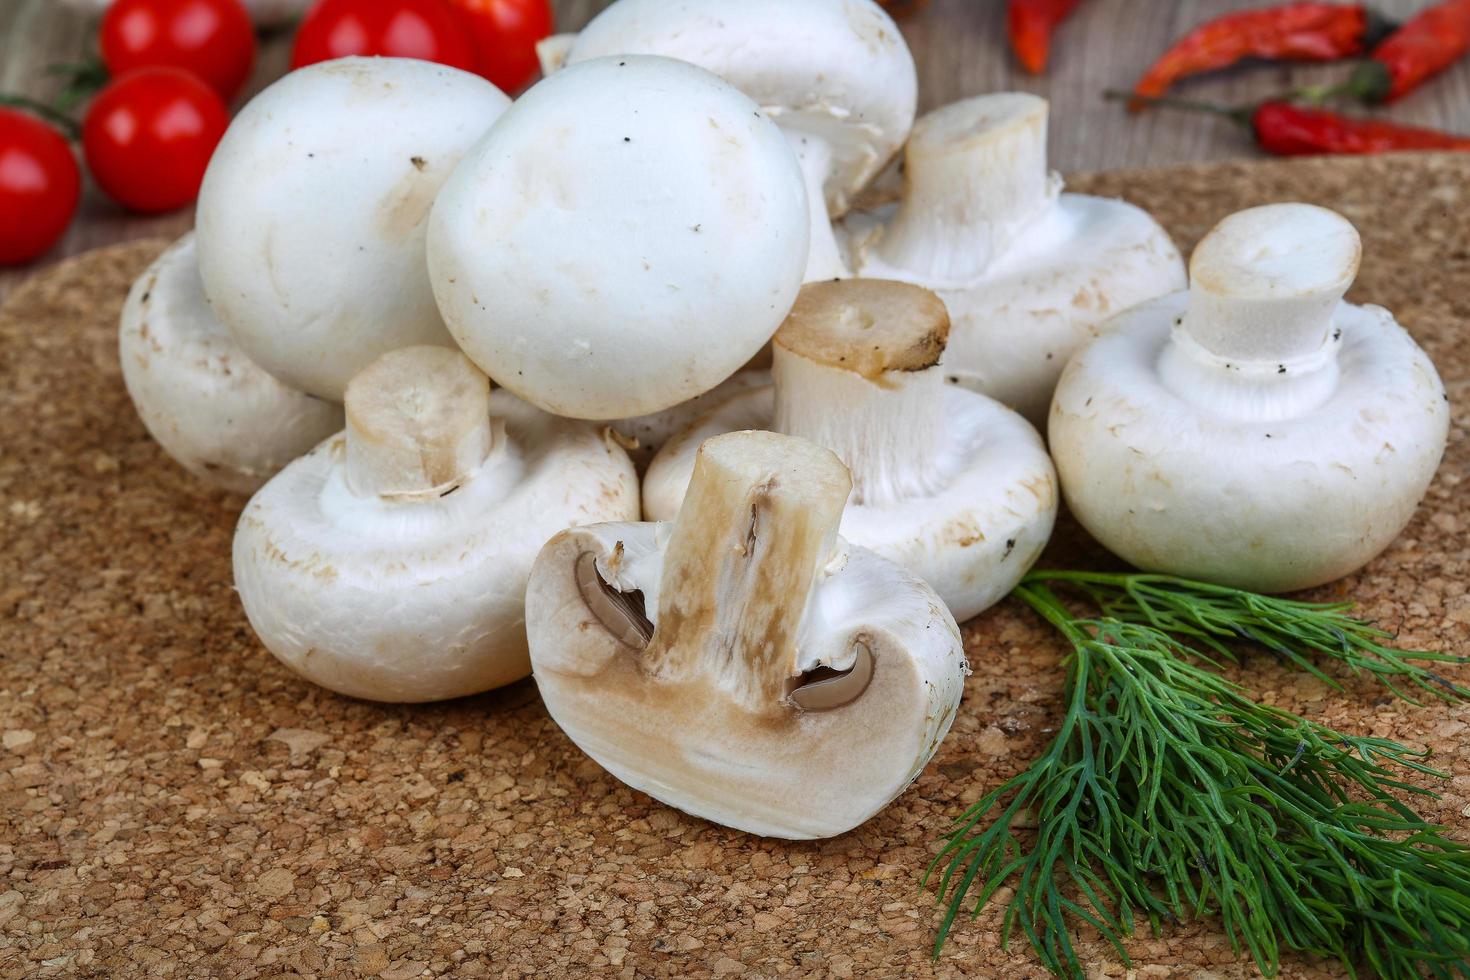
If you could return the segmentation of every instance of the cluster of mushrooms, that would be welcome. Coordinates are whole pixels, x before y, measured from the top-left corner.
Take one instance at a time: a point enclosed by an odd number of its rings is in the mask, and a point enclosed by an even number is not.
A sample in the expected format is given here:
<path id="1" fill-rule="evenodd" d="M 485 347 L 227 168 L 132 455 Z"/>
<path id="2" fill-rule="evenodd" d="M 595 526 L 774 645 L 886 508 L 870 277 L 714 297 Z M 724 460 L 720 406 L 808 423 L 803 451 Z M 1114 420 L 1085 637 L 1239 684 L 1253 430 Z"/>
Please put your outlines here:
<path id="1" fill-rule="evenodd" d="M 1184 263 L 1162 228 L 1124 202 L 1063 193 L 1046 160 L 1047 103 L 1023 93 L 971 97 L 915 120 L 916 68 L 893 22 L 870 0 L 618 0 L 579 34 L 545 42 L 546 78 L 513 103 L 482 78 L 418 60 L 344 59 L 292 72 L 244 108 L 219 147 L 202 189 L 196 227 L 137 282 L 122 314 L 121 353 L 126 384 L 148 429 L 169 454 L 199 476 L 253 497 L 239 519 L 233 565 L 241 602 L 264 646 L 302 677 L 354 697 L 409 703 L 469 695 L 533 675 L 552 717 L 583 750 L 620 779 L 678 808 L 752 833 L 802 839 L 837 835 L 868 819 L 919 775 L 953 722 L 969 669 L 957 625 L 1003 598 L 1041 553 L 1054 525 L 1059 493 L 1098 541 L 1137 566 L 1266 591 L 1303 588 L 1350 573 L 1401 531 L 1435 471 L 1447 437 L 1448 404 L 1432 364 L 1386 310 L 1343 303 L 1361 257 L 1356 230 L 1334 212 L 1282 203 L 1226 217 Z"/>

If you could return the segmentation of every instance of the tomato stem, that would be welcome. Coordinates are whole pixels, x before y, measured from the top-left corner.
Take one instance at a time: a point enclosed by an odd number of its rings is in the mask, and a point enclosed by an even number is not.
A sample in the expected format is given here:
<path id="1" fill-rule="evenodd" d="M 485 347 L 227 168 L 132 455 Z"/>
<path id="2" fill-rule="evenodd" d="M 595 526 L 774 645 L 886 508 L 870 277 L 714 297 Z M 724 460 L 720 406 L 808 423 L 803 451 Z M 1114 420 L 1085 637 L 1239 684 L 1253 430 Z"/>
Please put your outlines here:
<path id="1" fill-rule="evenodd" d="M 0 93 L 0 105 L 24 110 L 38 116 L 61 129 L 73 141 L 80 139 L 80 126 L 76 121 L 64 112 L 46 103 L 28 97 L 4 93 Z"/>

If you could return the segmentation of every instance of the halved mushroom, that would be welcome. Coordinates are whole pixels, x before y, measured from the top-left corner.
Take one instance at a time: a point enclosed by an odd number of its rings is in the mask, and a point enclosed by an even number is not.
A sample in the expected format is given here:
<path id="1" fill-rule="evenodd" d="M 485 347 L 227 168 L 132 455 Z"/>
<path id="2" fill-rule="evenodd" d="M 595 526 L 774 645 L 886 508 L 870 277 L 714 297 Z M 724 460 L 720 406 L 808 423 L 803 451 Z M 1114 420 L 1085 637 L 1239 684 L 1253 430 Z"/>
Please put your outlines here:
<path id="1" fill-rule="evenodd" d="M 804 440 L 770 433 L 742 432 L 711 439 L 701 450 L 687 500 L 674 524 L 607 524 L 571 529 L 551 540 L 538 558 L 527 591 L 527 620 L 535 678 L 551 716 L 581 748 L 618 778 L 681 810 L 754 834 L 798 839 L 834 836 L 861 824 L 895 797 L 922 771 L 954 719 L 968 670 L 956 624 L 933 591 L 913 574 L 836 536 L 851 479 L 836 456 Z"/>
<path id="2" fill-rule="evenodd" d="M 1223 220 L 1202 240 L 1191 258 L 1191 287 L 1118 316 L 1099 339 L 1078 353 L 1062 377 L 1052 409 L 1050 434 L 1068 506 L 1103 545 L 1137 566 L 1264 592 L 1305 588 L 1347 575 L 1379 554 L 1406 525 L 1438 467 L 1446 443 L 1449 415 L 1445 391 L 1429 359 L 1385 309 L 1341 302 L 1358 269 L 1362 246 L 1353 225 L 1329 210 L 1302 204 L 1279 204 L 1242 211 Z"/>
<path id="3" fill-rule="evenodd" d="M 538 550 L 552 535 L 571 525 L 638 517 L 637 483 L 626 455 L 584 424 L 551 417 L 498 390 L 459 353 L 430 345 L 384 354 L 347 388 L 347 430 L 288 467 L 255 496 L 241 516 L 234 543 L 235 582 L 249 620 L 265 646 L 286 665 L 313 682 L 351 696 L 394 702 L 431 701 L 479 692 L 520 679 L 530 673 L 524 621 L 525 583 Z"/>
<path id="4" fill-rule="evenodd" d="M 806 285 L 774 341 L 773 384 L 731 397 L 668 443 L 651 464 L 643 484 L 644 517 L 665 521 L 677 514 L 694 469 L 698 447 L 710 436 L 741 429 L 769 429 L 809 439 L 834 451 L 851 470 L 855 491 L 840 528 L 847 539 L 899 564 L 931 584 L 960 622 L 972 617 L 1005 596 L 1038 557 L 1051 534 L 1057 507 L 1055 472 L 1040 438 L 1026 421 L 991 398 L 945 383 L 942 356 L 951 325 L 943 303 L 933 292 L 909 284 L 880 280 L 846 280 Z"/>
<path id="5" fill-rule="evenodd" d="M 1183 262 L 1167 234 L 1147 213 L 1122 201 L 1061 193 L 1061 179 L 1046 169 L 1047 102 L 1030 94 L 1003 93 L 962 100 L 921 117 L 906 145 L 901 201 L 866 213 L 852 212 L 840 230 L 855 275 L 910 281 L 937 291 L 947 305 L 954 324 L 944 370 L 952 381 L 998 399 L 1038 425 L 1044 422 L 1054 385 L 1068 357 L 1115 313 L 1184 286 Z"/>
<path id="6" fill-rule="evenodd" d="M 120 362 L 127 390 L 148 432 L 170 456 L 196 476 L 236 493 L 251 493 L 292 460 L 306 452 L 343 426 L 343 408 L 286 386 L 248 359 L 213 313 L 204 296 L 198 270 L 194 235 L 190 232 L 164 252 L 134 284 L 122 310 L 119 337 Z"/>
<path id="7" fill-rule="evenodd" d="M 628 56 L 581 63 L 557 73 L 523 95 L 456 170 L 434 207 L 427 249 L 434 290 L 451 332 L 468 355 L 497 382 L 547 411 L 570 417 L 609 420 L 659 412 L 710 390 L 761 350 L 795 299 L 807 253 L 806 205 L 800 168 L 780 132 L 753 102 L 709 72 L 668 58 Z"/>
<path id="8" fill-rule="evenodd" d="M 425 61 L 393 58 L 344 58 L 293 71 L 258 95 L 236 116 L 212 158 L 200 192 L 197 221 L 200 272 L 211 305 L 250 359 L 291 386 L 339 402 L 350 378 L 384 352 L 415 344 L 454 345 L 436 308 L 425 263 L 424 240 L 431 207 L 440 188 L 464 154 L 510 103 L 506 96 L 479 76 Z"/>
<path id="9" fill-rule="evenodd" d="M 831 226 L 832 219 L 846 213 L 850 201 L 897 153 L 914 122 L 917 102 L 917 75 L 912 55 L 889 15 L 873 0 L 641 0 L 618 0 L 600 13 L 578 35 L 549 37 L 540 48 L 544 68 L 550 71 L 588 59 L 623 54 L 661 55 L 688 61 L 717 74 L 752 98 L 785 132 L 799 158 L 806 177 L 811 225 L 811 246 L 806 282 L 847 275 Z"/>

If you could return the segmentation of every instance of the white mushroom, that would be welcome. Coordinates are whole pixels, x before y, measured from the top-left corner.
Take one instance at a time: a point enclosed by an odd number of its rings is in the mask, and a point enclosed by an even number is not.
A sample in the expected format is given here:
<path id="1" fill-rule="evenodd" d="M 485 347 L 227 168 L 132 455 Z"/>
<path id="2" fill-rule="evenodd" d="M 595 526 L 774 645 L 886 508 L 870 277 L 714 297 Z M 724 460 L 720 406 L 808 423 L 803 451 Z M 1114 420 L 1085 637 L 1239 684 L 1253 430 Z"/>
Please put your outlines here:
<path id="1" fill-rule="evenodd" d="M 730 376 L 760 350 L 780 323 L 799 290 L 807 249 L 806 204 L 799 166 L 780 132 L 752 101 L 710 73 L 673 59 L 629 56 L 588 62 L 558 72 L 523 95 L 467 157 L 445 186 L 431 218 L 427 252 L 434 290 L 450 331 L 468 355 L 497 382 L 547 411 L 570 417 L 611 420 L 657 412 L 701 394 Z"/>
<path id="2" fill-rule="evenodd" d="M 234 544 L 234 579 L 247 615 L 263 644 L 287 666 L 315 683 L 347 695 L 384 701 L 420 702 L 471 694 L 513 682 L 530 673 L 524 622 L 525 587 L 533 560 L 548 538 L 572 524 L 637 519 L 637 483 L 625 454 L 585 425 L 551 417 L 497 390 L 458 352 L 426 345 L 387 353 L 354 379 L 347 391 L 347 430 L 289 466 L 254 497 L 240 518 Z"/>
<path id="3" fill-rule="evenodd" d="M 800 159 L 806 176 L 812 229 L 807 282 L 847 275 L 829 222 L 847 212 L 850 200 L 895 156 L 913 124 L 917 102 L 917 75 L 912 55 L 888 13 L 870 0 L 620 0 L 599 13 L 575 38 L 561 35 L 546 39 L 540 50 L 545 71 L 592 58 L 622 54 L 652 54 L 679 58 L 714 72 L 750 96 L 785 131 Z"/>
<path id="4" fill-rule="evenodd" d="M 194 475 L 237 493 L 251 493 L 282 467 L 342 427 L 342 407 L 289 388 L 248 359 L 210 309 L 204 297 L 197 266 L 195 240 L 191 232 L 165 251 L 134 284 L 122 310 L 119 337 L 120 362 L 127 390 L 147 430 L 166 452 Z"/>
<path id="5" fill-rule="evenodd" d="M 788 319 L 774 337 L 773 384 L 732 397 L 668 443 L 651 464 L 643 484 L 644 515 L 651 520 L 670 520 L 677 514 L 694 469 L 698 446 L 711 435 L 743 429 L 769 429 L 806 438 L 833 450 L 852 471 L 853 500 L 843 517 L 841 532 L 849 540 L 899 564 L 928 582 L 963 623 L 1006 595 L 1039 556 L 1049 538 L 1057 510 L 1056 474 L 1040 438 L 1026 421 L 990 398 L 945 383 L 941 358 L 950 324 L 943 304 L 932 292 L 911 285 L 877 279 L 806 284 Z"/>
<path id="6" fill-rule="evenodd" d="M 527 592 L 527 619 L 535 677 L 550 715 L 583 750 L 622 781 L 684 811 L 751 833 L 795 839 L 833 837 L 869 819 L 917 777 L 952 724 L 968 670 L 957 627 L 932 590 L 915 575 L 836 536 L 850 479 L 836 456 L 804 440 L 769 433 L 745 432 L 714 438 L 702 447 L 688 498 L 674 524 L 608 524 L 572 529 L 553 538 L 537 560 Z"/>
<path id="7" fill-rule="evenodd" d="M 843 229 L 854 274 L 908 281 L 936 290 L 948 306 L 954 324 L 944 370 L 952 381 L 996 398 L 1041 425 L 1057 379 L 1068 357 L 1116 312 L 1184 286 L 1184 264 L 1168 236 L 1147 213 L 1122 201 L 1062 193 L 1060 178 L 1046 169 L 1047 102 L 1029 94 L 1002 93 L 963 100 L 929 113 L 918 121 L 905 151 L 902 198 L 897 205 L 849 215 Z"/>
<path id="8" fill-rule="evenodd" d="M 256 97 L 237 115 L 213 156 L 201 190 L 197 216 L 200 270 L 210 303 L 246 354 L 291 386 L 340 402 L 348 380 L 384 352 L 413 344 L 453 345 L 435 306 L 423 255 L 428 214 L 440 187 L 466 151 L 509 104 L 492 84 L 474 75 L 416 59 L 349 58 L 313 65 L 289 74 Z"/>
<path id="9" fill-rule="evenodd" d="M 1446 443 L 1449 415 L 1445 391 L 1430 361 L 1386 309 L 1341 302 L 1359 267 L 1360 243 L 1354 227 L 1332 211 L 1302 204 L 1281 204 L 1247 210 L 1226 218 L 1207 235 L 1191 257 L 1191 288 L 1128 311 L 1071 361 L 1056 392 L 1049 430 L 1066 499 L 1079 520 L 1103 545 L 1137 566 L 1269 593 L 1303 588 L 1346 576 L 1380 553 L 1405 526 L 1435 472 Z"/>

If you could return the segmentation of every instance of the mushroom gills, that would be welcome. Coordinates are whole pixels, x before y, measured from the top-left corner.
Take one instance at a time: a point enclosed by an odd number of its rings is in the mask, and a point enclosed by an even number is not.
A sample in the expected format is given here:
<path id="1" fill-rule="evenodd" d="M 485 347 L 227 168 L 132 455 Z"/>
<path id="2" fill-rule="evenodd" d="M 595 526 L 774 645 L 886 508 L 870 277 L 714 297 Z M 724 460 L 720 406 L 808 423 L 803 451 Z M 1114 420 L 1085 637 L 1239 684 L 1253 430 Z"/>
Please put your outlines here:
<path id="1" fill-rule="evenodd" d="M 646 614 L 644 597 L 641 590 L 619 591 L 606 582 L 596 568 L 596 554 L 587 550 L 579 555 L 574 566 L 578 591 L 587 607 L 600 624 L 621 643 L 639 651 L 647 647 L 655 629 Z"/>
<path id="2" fill-rule="evenodd" d="M 852 667 L 840 671 L 824 665 L 805 672 L 789 696 L 792 702 L 804 710 L 813 711 L 830 710 L 851 703 L 866 691 L 873 678 L 875 666 L 873 653 L 867 644 L 860 641 L 854 644 L 854 663 Z"/>

